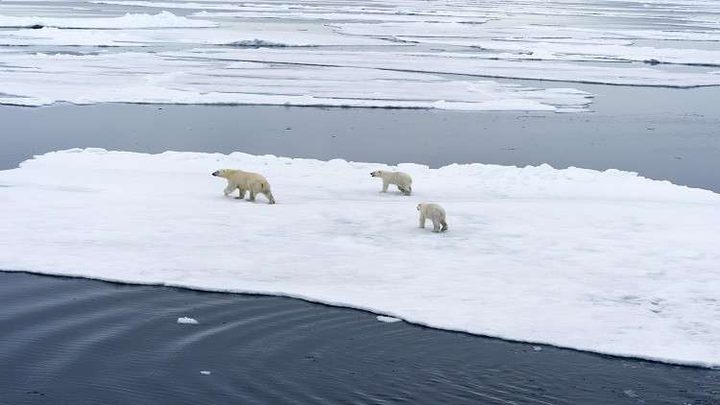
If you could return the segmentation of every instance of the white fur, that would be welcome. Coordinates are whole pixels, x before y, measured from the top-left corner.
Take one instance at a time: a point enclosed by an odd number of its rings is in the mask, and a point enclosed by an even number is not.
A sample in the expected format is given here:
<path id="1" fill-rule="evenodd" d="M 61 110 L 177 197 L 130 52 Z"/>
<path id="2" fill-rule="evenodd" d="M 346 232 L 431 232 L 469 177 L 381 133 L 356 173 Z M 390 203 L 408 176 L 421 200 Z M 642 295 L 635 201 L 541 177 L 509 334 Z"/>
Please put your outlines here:
<path id="1" fill-rule="evenodd" d="M 447 231 L 448 227 L 446 220 L 446 214 L 444 209 L 440 205 L 432 203 L 422 203 L 417 205 L 417 209 L 419 212 L 419 227 L 424 229 L 426 220 L 429 219 L 433 222 L 433 232 Z"/>
<path id="2" fill-rule="evenodd" d="M 265 177 L 257 173 L 247 172 L 239 170 L 227 169 L 221 169 L 212 173 L 213 176 L 224 178 L 227 180 L 227 186 L 224 191 L 225 196 L 229 195 L 237 189 L 239 193 L 238 199 L 243 199 L 246 191 L 249 191 L 249 201 L 254 201 L 256 194 L 264 194 L 267 198 L 270 204 L 275 204 L 275 200 L 272 194 L 270 186 Z"/>
<path id="3" fill-rule="evenodd" d="M 371 173 L 371 177 L 380 177 L 383 181 L 383 185 L 382 192 L 387 192 L 388 186 L 392 184 L 396 185 L 399 190 L 405 195 L 410 195 L 412 191 L 412 178 L 408 174 L 401 172 L 395 172 L 378 170 Z"/>

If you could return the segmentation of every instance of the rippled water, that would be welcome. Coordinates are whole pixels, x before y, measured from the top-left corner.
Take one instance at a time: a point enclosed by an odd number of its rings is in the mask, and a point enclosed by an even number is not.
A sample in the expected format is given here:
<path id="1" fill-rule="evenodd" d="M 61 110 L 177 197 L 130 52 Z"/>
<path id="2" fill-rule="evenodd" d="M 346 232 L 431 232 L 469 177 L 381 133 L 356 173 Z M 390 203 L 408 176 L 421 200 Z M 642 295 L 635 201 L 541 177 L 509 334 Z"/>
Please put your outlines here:
<path id="1" fill-rule="evenodd" d="M 0 404 L 46 403 L 260 403 L 400 403 L 573 404 L 588 403 L 717 404 L 720 399 L 720 370 L 682 367 L 609 357 L 544 346 L 536 346 L 431 329 L 403 323 L 380 323 L 372 313 L 324 306 L 286 298 L 199 292 L 164 287 L 121 285 L 89 280 L 0 272 Z M 176 319 L 187 315 L 200 321 L 197 325 L 179 325 Z"/>

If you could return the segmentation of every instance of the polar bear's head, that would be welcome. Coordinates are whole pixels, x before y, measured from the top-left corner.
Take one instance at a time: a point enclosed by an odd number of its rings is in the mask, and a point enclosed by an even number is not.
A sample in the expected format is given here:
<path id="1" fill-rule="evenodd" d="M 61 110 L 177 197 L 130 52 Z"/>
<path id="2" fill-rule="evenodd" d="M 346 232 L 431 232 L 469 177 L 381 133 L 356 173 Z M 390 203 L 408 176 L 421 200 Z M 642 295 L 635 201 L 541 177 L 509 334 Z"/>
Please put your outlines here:
<path id="1" fill-rule="evenodd" d="M 211 174 L 213 175 L 211 176 L 226 178 L 231 175 L 232 171 L 233 173 L 234 171 L 230 169 L 219 169 L 221 170 L 217 170 Z"/>
<path id="2" fill-rule="evenodd" d="M 422 209 L 423 204 L 421 203 L 417 205 L 416 209 L 419 211 L 423 210 Z"/>
<path id="3" fill-rule="evenodd" d="M 383 173 L 383 171 L 379 170 L 369 173 L 373 177 L 382 177 Z"/>

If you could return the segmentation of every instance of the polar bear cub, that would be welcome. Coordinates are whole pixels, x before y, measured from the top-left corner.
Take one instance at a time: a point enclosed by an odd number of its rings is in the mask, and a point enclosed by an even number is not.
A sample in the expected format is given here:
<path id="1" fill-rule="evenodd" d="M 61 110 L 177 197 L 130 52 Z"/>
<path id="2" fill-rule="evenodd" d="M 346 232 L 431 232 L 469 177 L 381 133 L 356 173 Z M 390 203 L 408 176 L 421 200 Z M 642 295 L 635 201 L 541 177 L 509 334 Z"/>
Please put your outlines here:
<path id="1" fill-rule="evenodd" d="M 397 172 L 377 170 L 371 173 L 371 176 L 381 178 L 383 181 L 383 185 L 382 192 L 387 192 L 388 186 L 392 184 L 396 185 L 399 190 L 405 195 L 410 195 L 412 191 L 412 178 L 408 174 L 401 172 Z"/>
<path id="2" fill-rule="evenodd" d="M 276 202 L 272 194 L 270 186 L 266 178 L 258 173 L 247 172 L 239 170 L 227 169 L 221 169 L 212 173 L 213 176 L 224 178 L 227 180 L 227 186 L 224 191 L 225 196 L 231 195 L 236 189 L 240 190 L 238 199 L 243 199 L 246 191 L 249 191 L 249 201 L 255 201 L 256 194 L 264 194 L 267 198 L 270 204 L 275 204 Z"/>
<path id="3" fill-rule="evenodd" d="M 432 203 L 421 203 L 417 205 L 417 209 L 419 212 L 419 227 L 424 229 L 426 220 L 429 219 L 433 222 L 433 232 L 448 231 L 448 226 L 446 220 L 446 214 L 444 209 L 440 205 Z"/>

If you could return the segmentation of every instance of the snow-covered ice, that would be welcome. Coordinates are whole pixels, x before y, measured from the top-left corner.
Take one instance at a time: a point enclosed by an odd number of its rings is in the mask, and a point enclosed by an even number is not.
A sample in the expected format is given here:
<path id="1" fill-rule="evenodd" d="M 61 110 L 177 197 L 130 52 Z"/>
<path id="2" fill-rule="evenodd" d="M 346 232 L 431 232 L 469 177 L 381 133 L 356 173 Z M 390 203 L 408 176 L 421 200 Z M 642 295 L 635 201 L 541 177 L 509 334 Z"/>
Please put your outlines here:
<path id="1" fill-rule="evenodd" d="M 138 14 L 128 13 L 115 17 L 95 17 L 91 16 L 81 17 L 70 16 L 56 17 L 30 16 L 18 16 L 0 15 L 0 27 L 7 28 L 20 28 L 43 27 L 65 29 L 93 29 L 106 30 L 113 29 L 120 30 L 124 29 L 171 28 L 198 28 L 217 27 L 218 23 L 195 18 L 191 19 L 165 11 L 153 14 Z M 57 31 L 58 33 L 68 31 Z"/>
<path id="2" fill-rule="evenodd" d="M 0 71 L 0 103 L 31 106 L 44 105 L 62 101 L 80 104 L 103 102 L 203 104 L 245 104 L 419 108 L 431 108 L 457 110 L 502 110 L 507 109 L 561 111 L 579 111 L 592 101 L 588 93 L 568 88 L 541 89 L 486 80 L 448 80 L 435 75 L 416 73 L 404 73 L 357 67 L 313 67 L 301 68 L 265 63 L 236 61 L 228 57 L 209 63 L 205 53 L 167 55 L 134 52 L 119 54 L 113 53 L 87 56 L 34 54 L 8 55 L 4 57 L 12 66 Z M 182 70 L 173 72 L 177 63 L 173 60 L 183 60 Z M 98 68 L 107 70 L 102 76 L 93 76 Z M 89 82 L 95 83 L 91 93 L 84 86 Z M 116 69 L 117 65 L 123 65 L 134 73 Z"/>
<path id="3" fill-rule="evenodd" d="M 32 106 L 63 102 L 83 104 L 105 102 L 245 104 L 413 108 L 438 108 L 456 110 L 535 110 L 572 112 L 588 110 L 593 97 L 578 90 L 579 83 L 688 88 L 702 86 L 720 86 L 720 76 L 712 73 L 720 66 L 720 4 L 711 0 L 668 0 L 660 2 L 599 0 L 589 2 L 500 0 L 473 2 L 462 0 L 406 0 L 341 2 L 330 0 L 185 1 L 83 0 L 76 2 L 52 1 L 19 1 L 0 3 L 0 103 Z M 519 85 L 507 81 L 516 79 L 533 80 Z"/>
<path id="4" fill-rule="evenodd" d="M 706 86 L 720 86 L 720 78 L 707 72 L 663 71 L 645 65 L 641 67 L 618 65 L 588 66 L 565 62 L 540 60 L 530 64 L 520 58 L 516 60 L 495 60 L 466 53 L 456 53 L 448 52 L 440 54 L 421 52 L 376 52 L 368 51 L 361 55 L 350 51 L 330 51 L 316 50 L 300 51 L 292 49 L 236 49 L 223 51 L 227 58 L 243 61 L 292 64 L 299 65 L 377 69 L 385 71 L 413 72 L 518 79 L 530 79 L 544 81 L 623 85 L 637 85 L 684 88 Z M 714 52 L 711 63 L 718 61 L 719 52 Z"/>
<path id="5" fill-rule="evenodd" d="M 221 291 L 276 294 L 365 309 L 425 325 L 517 340 L 687 364 L 720 366 L 720 195 L 614 170 L 602 172 L 575 168 L 557 170 L 547 165 L 520 168 L 481 164 L 448 166 L 434 170 L 418 164 L 402 164 L 397 168 L 414 176 L 414 195 L 381 194 L 369 173 L 384 165 L 260 156 L 169 152 L 156 155 L 88 149 L 48 153 L 23 163 L 18 169 L 0 172 L 0 203 L 3 208 L 0 235 L 0 268 Z M 240 201 L 222 196 L 223 182 L 209 175 L 223 166 L 264 173 L 272 184 L 278 205 Z M 453 225 L 450 231 L 440 235 L 418 230 L 415 206 L 420 201 L 442 202 Z"/>
<path id="6" fill-rule="evenodd" d="M 177 319 L 177 323 L 180 324 L 188 324 L 192 325 L 199 324 L 199 323 L 196 319 L 189 317 L 181 317 Z"/>

